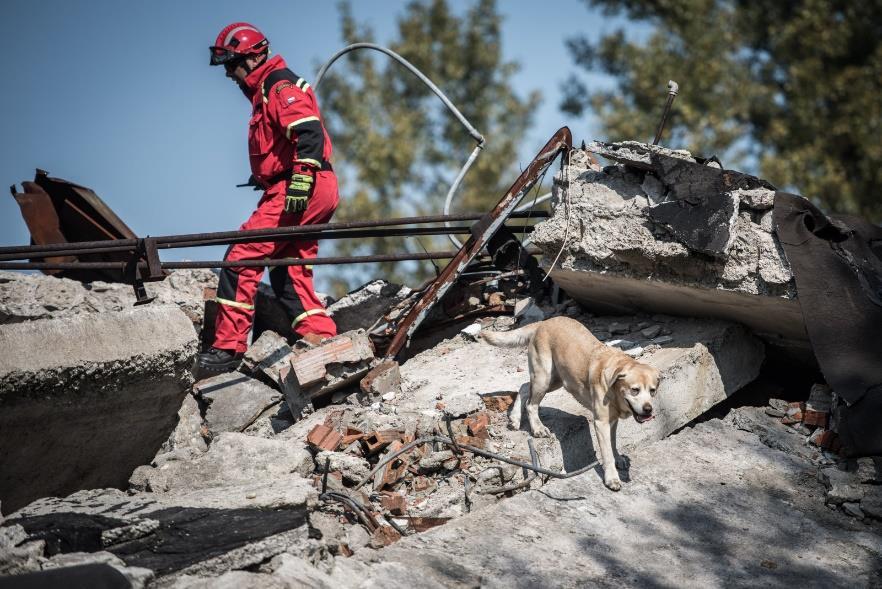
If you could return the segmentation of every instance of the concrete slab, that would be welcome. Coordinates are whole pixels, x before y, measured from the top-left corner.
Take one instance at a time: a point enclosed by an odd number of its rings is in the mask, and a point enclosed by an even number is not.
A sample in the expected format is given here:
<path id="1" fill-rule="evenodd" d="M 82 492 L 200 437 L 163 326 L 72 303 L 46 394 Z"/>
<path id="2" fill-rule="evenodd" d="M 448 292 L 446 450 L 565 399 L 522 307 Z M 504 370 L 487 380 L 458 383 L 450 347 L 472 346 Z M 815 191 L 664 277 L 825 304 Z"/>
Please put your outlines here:
<path id="1" fill-rule="evenodd" d="M 623 337 L 635 340 L 645 351 L 636 359 L 660 368 L 662 379 L 657 400 L 656 418 L 642 425 L 629 418 L 621 422 L 618 431 L 619 447 L 626 450 L 643 443 L 662 439 L 754 380 L 758 374 L 764 357 L 764 345 L 743 327 L 723 321 L 677 319 L 664 324 L 670 341 L 661 346 L 643 338 L 638 330 Z M 403 395 L 396 403 L 397 413 L 418 413 L 439 418 L 442 410 L 460 415 L 484 409 L 482 396 L 517 391 L 527 386 L 529 379 L 526 348 L 506 349 L 458 338 L 418 355 L 401 366 Z M 537 439 L 536 443 L 545 467 L 575 470 L 592 461 L 594 444 L 588 426 L 588 411 L 562 389 L 547 394 L 540 409 L 540 420 L 553 431 L 554 439 Z M 582 320 L 595 333 L 609 332 L 610 326 L 618 323 L 621 328 L 630 331 L 631 325 L 614 317 L 599 317 Z M 525 453 L 527 432 L 520 431 L 507 434 L 505 446 Z"/>
<path id="2" fill-rule="evenodd" d="M 724 171 L 697 163 L 687 152 L 676 152 L 633 142 L 618 144 L 591 144 L 590 148 L 618 163 L 597 171 L 591 168 L 587 151 L 575 150 L 553 188 L 553 217 L 537 225 L 530 240 L 544 252 L 545 264 L 558 260 L 551 274 L 556 284 L 590 311 L 600 313 L 667 313 L 690 317 L 712 317 L 743 323 L 770 344 L 811 360 L 811 353 L 792 274 L 769 218 L 769 207 L 775 192 L 765 181 L 729 170 Z"/>
<path id="3" fill-rule="evenodd" d="M 823 506 L 823 487 L 814 480 L 814 468 L 808 463 L 766 446 L 754 435 L 714 419 L 659 442 L 642 446 L 631 455 L 630 479 L 617 494 L 606 490 L 599 478 L 589 473 L 569 480 L 555 481 L 427 532 L 407 538 L 376 553 L 358 553 L 350 559 L 336 559 L 332 577 L 339 587 L 410 587 L 417 578 L 422 587 L 478 586 L 485 587 L 781 587 L 808 586 L 840 587 L 875 586 L 881 582 L 882 540 L 879 523 L 867 525 Z"/>
<path id="4" fill-rule="evenodd" d="M 27 322 L 0 326 L 0 460 L 0 497 L 5 511 L 11 511 L 41 496 L 64 495 L 79 489 L 110 486 L 123 487 L 135 467 L 151 460 L 176 425 L 177 413 L 192 382 L 189 369 L 196 346 L 196 333 L 190 320 L 177 306 L 149 306 L 120 311 Z"/>

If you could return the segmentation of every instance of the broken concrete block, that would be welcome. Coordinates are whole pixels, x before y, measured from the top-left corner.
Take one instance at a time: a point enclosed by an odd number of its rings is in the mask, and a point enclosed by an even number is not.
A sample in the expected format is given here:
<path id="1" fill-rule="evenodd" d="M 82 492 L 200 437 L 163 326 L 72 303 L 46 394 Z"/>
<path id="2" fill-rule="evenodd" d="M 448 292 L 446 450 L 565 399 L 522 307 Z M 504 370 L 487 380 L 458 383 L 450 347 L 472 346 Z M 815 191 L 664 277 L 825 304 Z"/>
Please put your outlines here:
<path id="1" fill-rule="evenodd" d="M 268 367 L 275 364 L 291 353 L 291 348 L 288 344 L 286 338 L 273 331 L 264 331 L 257 340 L 250 345 L 243 358 L 242 364 L 242 368 L 250 372 L 254 372 L 264 367 Z M 277 378 L 272 381 L 277 381 Z"/>
<path id="2" fill-rule="evenodd" d="M 317 503 L 317 492 L 301 477 L 288 477 L 281 484 L 255 480 L 245 487 L 202 488 L 194 494 L 180 495 L 176 493 L 134 496 L 112 489 L 82 491 L 63 498 L 40 499 L 10 516 L 35 538 L 53 534 L 66 539 L 65 549 L 72 552 L 103 550 L 123 560 L 127 568 L 138 567 L 152 570 L 161 578 L 191 575 L 217 576 L 228 570 L 255 566 L 285 552 L 302 554 L 309 546 L 307 514 Z M 113 533 L 124 528 L 141 530 L 133 535 Z M 255 498 L 248 499 L 245 489 L 257 490 Z M 265 490 L 274 485 L 276 501 Z M 151 526 L 141 525 L 153 521 Z M 109 538 L 126 538 L 120 541 Z"/>
<path id="3" fill-rule="evenodd" d="M 64 495 L 81 488 L 124 486 L 133 468 L 151 460 L 175 428 L 178 412 L 192 382 L 189 369 L 198 344 L 191 320 L 176 306 L 150 306 L 121 311 L 44 320 L 0 326 L 0 475 L 0 497 L 6 510 L 13 510 L 40 496 Z"/>
<path id="4" fill-rule="evenodd" d="M 327 462 L 327 472 L 340 472 L 342 476 L 343 481 L 351 485 L 357 484 L 367 477 L 371 469 L 370 464 L 362 458 L 341 452 L 329 451 L 321 451 L 316 456 L 315 461 L 317 466 L 316 471 L 324 474 Z"/>
<path id="5" fill-rule="evenodd" d="M 482 327 L 479 323 L 473 323 L 466 327 L 459 332 L 474 340 L 477 339 L 478 335 L 481 331 Z"/>
<path id="6" fill-rule="evenodd" d="M 758 224 L 758 213 L 749 207 L 757 200 L 743 195 L 743 191 L 760 190 L 774 192 L 764 181 L 729 170 L 713 169 L 699 164 L 687 153 L 662 152 L 659 148 L 626 142 L 591 146 L 618 163 L 599 172 L 593 171 L 573 157 L 553 188 L 555 206 L 552 217 L 536 226 L 531 239 L 551 260 L 561 254 L 551 274 L 556 283 L 584 307 L 594 312 L 620 315 L 637 311 L 694 317 L 713 317 L 743 323 L 771 344 L 807 355 L 811 353 L 790 268 L 776 237 Z M 652 216 L 663 210 L 695 209 L 692 203 L 705 203 L 716 197 L 726 202 L 719 224 L 732 229 L 702 233 L 702 239 L 672 233 L 673 219 Z M 665 185 L 668 201 L 651 207 L 641 184 L 649 171 Z M 709 219 L 718 213 L 714 208 L 704 219 L 704 226 L 710 227 Z"/>
<path id="7" fill-rule="evenodd" d="M 527 324 L 544 320 L 545 318 L 545 314 L 536 304 L 532 297 L 528 297 L 518 301 L 515 305 L 514 312 L 514 316 L 519 319 L 522 324 Z"/>
<path id="8" fill-rule="evenodd" d="M 257 380 L 238 372 L 231 372 L 197 382 L 193 387 L 194 394 L 201 399 L 206 406 L 204 414 L 205 425 L 212 434 L 231 431 L 241 432 L 257 419 L 263 412 L 280 402 L 282 394 Z"/>
<path id="9" fill-rule="evenodd" d="M 354 290 L 328 307 L 329 313 L 336 323 L 339 333 L 359 329 L 366 329 L 388 312 L 391 308 L 409 296 L 412 292 L 410 288 L 390 283 L 383 280 L 374 280 Z"/>
<path id="10" fill-rule="evenodd" d="M 847 502 L 860 502 L 864 495 L 866 490 L 866 486 L 861 484 L 858 477 L 853 473 L 847 472 L 834 467 L 820 469 L 818 472 L 818 480 L 823 483 L 827 490 L 826 499 L 827 503 L 838 505 Z"/>
<path id="11" fill-rule="evenodd" d="M 401 378 L 399 364 L 393 360 L 386 359 L 370 370 L 360 382 L 360 387 L 362 391 L 370 400 L 374 400 L 378 397 L 391 393 L 396 394 L 401 392 Z"/>
<path id="12" fill-rule="evenodd" d="M 692 250 L 720 258 L 725 258 L 734 239 L 734 225 L 738 216 L 740 200 L 737 194 L 721 192 L 707 194 L 698 200 L 676 198 L 647 208 L 647 214 L 655 222 L 667 228 L 673 236 Z"/>
<path id="13" fill-rule="evenodd" d="M 640 330 L 642 335 L 646 338 L 651 340 L 655 338 L 660 334 L 661 330 L 661 326 L 657 325 L 654 325 Z"/>
<path id="14" fill-rule="evenodd" d="M 279 492 L 275 487 L 263 488 L 267 484 L 289 485 L 294 489 L 294 479 L 300 480 L 310 475 L 314 469 L 312 454 L 304 447 L 286 440 L 266 439 L 233 432 L 224 432 L 213 440 L 208 451 L 192 460 L 167 462 L 156 468 L 148 466 L 139 467 L 132 475 L 132 486 L 137 489 L 150 491 L 155 494 L 175 495 L 177 502 L 192 494 L 194 499 L 201 501 L 200 505 L 208 506 L 213 496 L 206 491 L 216 488 L 219 498 L 223 498 L 223 489 L 234 487 L 245 489 L 253 487 L 258 496 L 247 499 L 256 504 L 273 498 Z M 244 490 L 238 499 L 230 493 L 229 502 L 244 501 L 248 492 Z M 280 502 L 287 494 L 283 493 L 277 498 Z"/>
<path id="15" fill-rule="evenodd" d="M 860 508 L 869 517 L 877 519 L 882 519 L 882 486 L 871 486 L 860 500 Z"/>
<path id="16" fill-rule="evenodd" d="M 74 280 L 39 274 L 28 274 L 12 271 L 0 271 L 0 324 L 7 324 L 54 318 L 61 319 L 87 314 L 91 315 L 131 309 L 136 300 L 131 286 L 127 284 L 96 281 L 87 284 Z M 164 281 L 147 283 L 146 288 L 150 296 L 156 297 L 152 305 L 175 305 L 185 314 L 198 331 L 203 321 L 203 289 L 217 286 L 217 274 L 208 269 L 182 269 L 172 271 Z"/>

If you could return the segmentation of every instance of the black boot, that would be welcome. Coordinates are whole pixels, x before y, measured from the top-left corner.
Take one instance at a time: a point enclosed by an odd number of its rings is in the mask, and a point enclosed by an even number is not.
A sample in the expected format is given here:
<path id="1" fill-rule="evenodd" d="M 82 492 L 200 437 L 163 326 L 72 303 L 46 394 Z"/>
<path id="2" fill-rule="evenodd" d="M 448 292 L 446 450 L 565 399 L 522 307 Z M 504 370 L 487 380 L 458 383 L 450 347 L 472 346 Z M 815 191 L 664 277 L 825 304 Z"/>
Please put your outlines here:
<path id="1" fill-rule="evenodd" d="M 198 380 L 233 371 L 237 369 L 244 355 L 243 353 L 237 353 L 212 347 L 206 352 L 201 353 L 196 356 L 193 368 L 193 376 Z"/>

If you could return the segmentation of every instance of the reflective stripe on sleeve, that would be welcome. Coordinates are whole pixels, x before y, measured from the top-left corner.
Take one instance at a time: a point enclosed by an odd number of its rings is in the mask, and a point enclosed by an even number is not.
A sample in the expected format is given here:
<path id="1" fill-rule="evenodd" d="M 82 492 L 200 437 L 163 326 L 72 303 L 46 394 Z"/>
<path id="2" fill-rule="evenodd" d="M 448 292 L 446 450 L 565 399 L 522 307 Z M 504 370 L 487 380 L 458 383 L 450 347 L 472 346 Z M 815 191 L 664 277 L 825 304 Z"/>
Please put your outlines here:
<path id="1" fill-rule="evenodd" d="M 310 316 L 320 314 L 327 315 L 326 309 L 312 309 L 304 312 L 297 316 L 292 323 L 292 327 L 296 326 L 296 325 Z"/>
<path id="2" fill-rule="evenodd" d="M 286 129 L 286 137 L 291 140 L 293 131 L 295 127 L 304 123 L 312 121 L 319 121 L 319 118 L 316 116 L 308 116 L 296 120 L 289 124 Z"/>
<path id="3" fill-rule="evenodd" d="M 218 303 L 223 305 L 241 308 L 248 310 L 254 310 L 254 305 L 249 304 L 221 298 L 217 296 L 214 300 Z"/>

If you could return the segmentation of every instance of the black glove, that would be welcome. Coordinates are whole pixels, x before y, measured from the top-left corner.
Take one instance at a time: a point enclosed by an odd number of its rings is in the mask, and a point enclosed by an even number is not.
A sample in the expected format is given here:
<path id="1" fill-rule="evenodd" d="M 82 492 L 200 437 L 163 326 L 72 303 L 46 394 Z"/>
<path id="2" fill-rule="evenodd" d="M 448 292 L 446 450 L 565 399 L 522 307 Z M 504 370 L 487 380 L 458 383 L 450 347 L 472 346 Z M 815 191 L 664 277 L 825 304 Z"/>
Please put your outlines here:
<path id="1" fill-rule="evenodd" d="M 315 173 L 311 171 L 306 171 L 306 173 L 297 172 L 293 173 L 286 192 L 285 212 L 290 213 L 302 212 L 306 210 L 308 205 L 308 201 L 313 192 L 315 181 Z"/>

